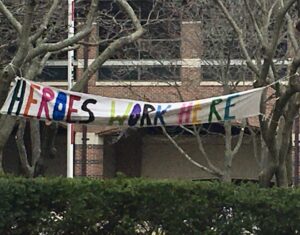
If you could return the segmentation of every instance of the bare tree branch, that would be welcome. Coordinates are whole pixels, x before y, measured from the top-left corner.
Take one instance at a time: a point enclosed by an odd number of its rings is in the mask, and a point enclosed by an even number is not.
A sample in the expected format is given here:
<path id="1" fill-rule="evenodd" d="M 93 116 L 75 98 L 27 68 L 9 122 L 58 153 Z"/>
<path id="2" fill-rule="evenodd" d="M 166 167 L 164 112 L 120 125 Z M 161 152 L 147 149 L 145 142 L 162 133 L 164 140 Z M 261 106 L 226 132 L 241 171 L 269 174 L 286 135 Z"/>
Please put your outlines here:
<path id="1" fill-rule="evenodd" d="M 246 125 L 246 119 L 243 119 L 242 122 L 241 129 L 240 127 L 240 132 L 238 137 L 238 141 L 235 147 L 232 152 L 232 153 L 233 159 L 235 155 L 236 155 L 242 144 L 244 133 Z"/>
<path id="2" fill-rule="evenodd" d="M 253 62 L 246 48 L 245 42 L 243 36 L 242 31 L 239 27 L 226 8 L 221 0 L 214 0 L 219 6 L 227 19 L 235 31 L 238 36 L 239 41 L 244 57 L 245 55 L 247 65 L 248 65 L 251 70 L 258 76 L 259 76 L 259 72 L 258 68 Z"/>
<path id="3" fill-rule="evenodd" d="M 42 73 L 42 71 L 47 61 L 51 55 L 53 53 L 49 52 L 41 59 L 38 57 L 34 58 L 30 64 L 28 69 L 27 69 L 25 77 L 29 80 L 34 80 L 36 77 L 37 76 Z"/>
<path id="4" fill-rule="evenodd" d="M 57 0 L 53 0 L 53 2 L 49 10 L 45 16 L 42 23 L 39 28 L 35 33 L 35 34 L 30 37 L 30 41 L 33 42 L 35 42 L 43 33 L 47 28 L 47 26 L 54 12 L 57 8 L 59 1 Z"/>
<path id="5" fill-rule="evenodd" d="M 9 87 L 12 80 L 17 74 L 17 73 L 21 67 L 28 52 L 30 46 L 29 42 L 29 38 L 31 26 L 35 4 L 35 2 L 30 0 L 31 1 L 26 1 L 25 8 L 25 14 L 20 36 L 19 41 L 18 49 L 15 55 L 10 63 L 1 71 L 0 76 L 0 95 L 1 93 L 0 100 L 0 107 L 4 102 L 6 97 L 9 90 Z"/>
<path id="6" fill-rule="evenodd" d="M 193 127 L 197 142 L 199 151 L 201 152 L 205 159 L 209 167 L 213 172 L 220 177 L 224 175 L 223 174 L 222 171 L 213 164 L 212 163 L 209 158 L 204 148 L 199 132 L 194 124 Z"/>
<path id="7" fill-rule="evenodd" d="M 290 39 L 290 40 L 295 52 L 297 52 L 299 49 L 299 45 L 298 43 L 295 35 L 293 22 L 290 15 L 287 12 L 286 19 L 287 17 L 288 27 L 288 35 Z"/>
<path id="8" fill-rule="evenodd" d="M 264 60 L 263 66 L 260 75 L 260 80 L 264 82 L 266 79 L 269 72 L 269 69 L 276 51 L 276 48 L 278 43 L 280 32 L 281 29 L 284 21 L 284 18 L 287 12 L 290 8 L 296 1 L 297 0 L 289 0 L 286 5 L 282 6 L 279 11 L 276 18 L 274 25 L 274 29 L 272 37 L 272 41 L 270 45 L 265 48 L 265 52 L 266 56 Z"/>
<path id="9" fill-rule="evenodd" d="M 252 142 L 254 157 L 261 171 L 262 165 L 260 157 L 259 159 L 258 150 L 258 146 L 256 134 L 252 127 L 248 126 L 249 131 L 250 131 Z"/>
<path id="10" fill-rule="evenodd" d="M 267 37 L 268 26 L 270 25 L 271 17 L 274 11 L 275 7 L 278 3 L 278 0 L 275 0 L 272 5 L 270 9 L 267 13 L 267 15 L 266 13 L 267 17 L 265 21 L 265 33 L 266 31 L 265 37 Z M 266 2 L 264 1 L 265 2 L 264 6 L 265 12 L 266 10 Z"/>
<path id="11" fill-rule="evenodd" d="M 85 25 L 83 29 L 76 33 L 73 37 L 65 39 L 61 41 L 54 43 L 42 43 L 32 50 L 31 50 L 26 59 L 26 61 L 29 61 L 35 57 L 45 53 L 47 52 L 51 52 L 58 51 L 66 47 L 71 46 L 76 43 L 82 39 L 90 33 L 92 29 L 92 24 L 94 20 L 95 14 L 97 9 L 97 5 L 98 1 L 96 0 L 92 0 L 90 7 L 89 13 L 88 13 Z"/>
<path id="12" fill-rule="evenodd" d="M 8 20 L 15 29 L 19 35 L 20 34 L 21 34 L 22 29 L 22 25 L 19 22 L 12 14 L 9 10 L 4 4 L 2 1 L 3 0 L 0 0 L 0 11 Z"/>
<path id="13" fill-rule="evenodd" d="M 248 0 L 244 0 L 244 2 L 246 6 L 246 8 L 250 16 L 251 20 L 253 24 L 257 34 L 260 41 L 264 48 L 266 46 L 266 42 L 264 37 L 258 25 L 254 15 L 249 5 L 249 4 Z"/>
<path id="14" fill-rule="evenodd" d="M 191 158 L 176 142 L 167 132 L 164 126 L 161 126 L 162 129 L 165 135 L 170 141 L 184 157 L 194 165 L 198 167 L 206 172 L 210 173 L 211 174 L 219 178 L 223 175 L 220 175 L 212 170 L 202 165 Z"/>
<path id="15" fill-rule="evenodd" d="M 11 63 L 14 66 L 18 68 L 23 64 L 23 61 L 27 54 L 29 49 L 29 38 L 32 20 L 33 20 L 33 15 L 35 4 L 36 3 L 32 0 L 28 1 L 26 1 L 25 9 L 25 13 L 24 20 L 21 32 L 19 43 L 19 47 L 17 52 Z"/>
<path id="16" fill-rule="evenodd" d="M 299 47 L 295 34 L 293 22 L 289 13 L 287 11 L 286 15 L 287 23 L 288 28 L 287 26 L 287 32 L 291 42 L 293 48 L 295 52 L 297 52 L 299 48 Z M 280 0 L 281 5 L 283 8 L 284 4 L 283 0 Z"/>
<path id="17" fill-rule="evenodd" d="M 180 125 L 181 128 L 186 131 L 195 136 L 197 135 L 197 133 L 193 131 L 188 128 L 184 127 L 186 126 Z"/>
<path id="18" fill-rule="evenodd" d="M 277 101 L 275 104 L 275 106 L 273 114 L 271 120 L 270 120 L 266 135 L 263 136 L 268 139 L 266 139 L 266 144 L 268 145 L 270 152 L 274 157 L 278 154 L 274 152 L 273 153 L 271 149 L 275 150 L 274 147 L 275 146 L 276 146 L 275 140 L 276 136 L 276 132 L 278 125 L 279 120 L 285 107 L 289 100 L 294 94 L 295 92 L 290 89 L 288 89 Z"/>
<path id="19" fill-rule="evenodd" d="M 106 60 L 110 58 L 116 50 L 127 44 L 128 44 L 136 40 L 140 37 L 141 37 L 144 32 L 144 30 L 140 23 L 140 22 L 137 17 L 130 5 L 124 0 L 116 0 L 117 2 L 123 9 L 128 15 L 131 19 L 136 31 L 132 33 L 131 34 L 120 38 L 111 43 L 92 63 L 89 67 L 84 73 L 81 79 L 76 83 L 72 89 L 74 91 L 79 91 L 83 88 L 90 78 Z"/>

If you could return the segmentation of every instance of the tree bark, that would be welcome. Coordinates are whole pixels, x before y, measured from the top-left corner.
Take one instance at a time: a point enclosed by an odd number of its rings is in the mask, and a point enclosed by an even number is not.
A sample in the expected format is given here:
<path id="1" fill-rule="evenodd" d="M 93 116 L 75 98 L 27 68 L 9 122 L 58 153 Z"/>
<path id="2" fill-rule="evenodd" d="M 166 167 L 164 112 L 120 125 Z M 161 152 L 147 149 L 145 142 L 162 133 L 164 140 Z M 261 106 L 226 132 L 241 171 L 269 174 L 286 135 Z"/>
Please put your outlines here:
<path id="1" fill-rule="evenodd" d="M 24 141 L 24 136 L 26 125 L 26 120 L 24 119 L 20 119 L 19 121 L 18 132 L 17 130 L 16 140 L 17 148 L 19 153 L 21 165 L 23 171 L 25 176 L 29 178 L 32 178 L 34 174 L 34 172 L 28 161 L 28 158 L 26 149 Z"/>
<path id="2" fill-rule="evenodd" d="M 37 163 L 39 162 L 41 155 L 41 147 L 40 128 L 40 122 L 37 120 L 33 119 L 31 120 L 30 121 L 30 128 L 31 146 L 31 165 L 33 173 L 33 176 L 37 176 L 38 175 L 37 168 Z"/>
<path id="3" fill-rule="evenodd" d="M 296 0 L 274 2 L 269 8 L 266 3 L 260 4 L 258 8 L 262 13 L 262 18 L 257 20 L 249 3 L 245 0 L 245 5 L 251 18 L 251 22 L 254 27 L 255 33 L 259 41 L 263 48 L 263 52 L 257 55 L 256 63 L 252 63 L 247 47 L 245 35 L 239 25 L 239 21 L 235 19 L 235 15 L 231 14 L 223 1 L 219 0 L 215 0 L 231 26 L 236 33 L 243 55 L 246 59 L 247 66 L 256 74 L 257 80 L 253 85 L 257 87 L 264 86 L 282 77 L 276 70 L 274 63 L 274 59 L 279 44 L 285 31 L 282 32 L 284 22 L 284 18 L 288 18 L 288 23 L 287 32 L 291 40 L 294 51 L 288 51 L 286 55 L 295 55 L 292 59 L 288 72 L 289 83 L 282 90 L 279 83 L 273 86 L 276 98 L 274 108 L 269 116 L 265 109 L 265 96 L 262 103 L 264 107 L 261 111 L 267 116 L 261 116 L 260 121 L 261 132 L 265 143 L 268 149 L 268 154 L 261 159 L 264 161 L 263 168 L 259 176 L 261 186 L 269 186 L 274 175 L 278 186 L 286 187 L 289 183 L 290 167 L 289 154 L 291 127 L 290 126 L 299 108 L 297 103 L 294 98 L 296 93 L 300 93 L 300 85 L 298 77 L 296 73 L 300 65 L 300 61 L 299 46 L 295 36 L 295 30 L 288 12 L 295 5 Z M 283 122 L 284 119 L 285 124 L 281 126 Z"/>
<path id="4" fill-rule="evenodd" d="M 276 170 L 276 166 L 271 162 L 269 162 L 267 166 L 260 172 L 259 176 L 259 180 L 260 186 L 265 187 L 269 187 L 271 186 L 271 182 L 273 177 Z"/>
<path id="5" fill-rule="evenodd" d="M 1 130 L 0 133 L 0 173 L 4 173 L 3 164 L 3 150 L 6 143 L 15 125 L 16 119 L 15 117 L 7 116 L 2 115 L 0 121 Z"/>
<path id="6" fill-rule="evenodd" d="M 57 153 L 57 150 L 55 146 L 55 141 L 58 128 L 58 124 L 54 122 L 49 125 L 50 126 L 45 125 L 42 131 L 43 135 L 41 146 L 41 152 L 39 160 L 38 160 L 36 165 L 35 176 L 44 176 L 47 169 L 47 167 L 45 164 L 45 159 L 48 158 L 55 158 Z"/>
<path id="7" fill-rule="evenodd" d="M 279 164 L 275 173 L 277 186 L 280 187 L 288 187 L 288 183 L 287 172 L 285 161 L 283 164 Z"/>
<path id="8" fill-rule="evenodd" d="M 232 173 L 231 166 L 231 165 L 226 163 L 226 160 L 225 163 L 224 170 L 222 172 L 223 174 L 221 179 L 223 181 L 221 182 L 230 183 L 232 182 L 231 171 Z"/>
<path id="9" fill-rule="evenodd" d="M 224 167 L 222 181 L 225 182 L 231 182 L 232 179 L 231 174 L 232 162 L 233 158 L 232 149 L 232 142 L 231 123 L 230 121 L 226 121 L 224 122 L 225 134 L 225 144 L 224 163 Z"/>
<path id="10" fill-rule="evenodd" d="M 289 148 L 286 159 L 286 165 L 287 173 L 288 185 L 291 186 L 292 186 L 293 182 L 293 159 L 292 161 L 293 156 L 292 152 L 293 147 L 292 142 L 292 137 L 290 137 L 290 143 Z"/>

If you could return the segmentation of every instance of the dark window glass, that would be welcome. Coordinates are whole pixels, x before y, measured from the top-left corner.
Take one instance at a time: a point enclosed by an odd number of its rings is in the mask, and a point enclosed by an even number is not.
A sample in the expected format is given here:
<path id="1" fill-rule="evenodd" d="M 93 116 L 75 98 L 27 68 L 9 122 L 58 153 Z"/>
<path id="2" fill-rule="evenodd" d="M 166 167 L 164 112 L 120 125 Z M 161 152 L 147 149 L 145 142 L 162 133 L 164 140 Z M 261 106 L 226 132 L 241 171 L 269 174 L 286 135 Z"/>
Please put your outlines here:
<path id="1" fill-rule="evenodd" d="M 151 23 L 147 26 L 146 27 L 147 31 L 144 37 L 150 39 L 152 38 L 157 39 L 180 39 L 181 31 L 181 22 L 178 20 L 162 19 L 162 20 Z"/>
<path id="2" fill-rule="evenodd" d="M 180 66 L 102 66 L 99 70 L 99 81 L 176 81 L 180 80 Z"/>
<path id="3" fill-rule="evenodd" d="M 177 59 L 181 59 L 181 22 L 180 11 L 173 6 L 181 6 L 181 0 L 177 3 L 171 1 L 137 0 L 129 0 L 128 2 L 133 8 L 137 16 L 140 20 L 146 31 L 141 39 L 124 47 L 116 52 L 110 59 L 127 60 L 153 60 L 160 61 Z M 111 80 L 122 81 L 176 81 L 180 80 L 180 66 L 150 65 L 141 65 L 137 66 L 104 66 L 98 71 L 99 81 L 107 81 Z M 99 35 L 100 39 L 105 40 L 109 38 L 118 38 L 127 35 L 134 30 L 132 22 L 120 13 L 117 5 L 111 1 L 101 1 L 99 10 L 109 17 L 99 18 Z M 99 46 L 99 53 L 103 52 L 110 42 L 106 42 Z M 107 15 L 114 16 L 113 19 Z M 153 15 L 149 16 L 150 12 Z"/>
<path id="4" fill-rule="evenodd" d="M 127 60 L 148 59 L 174 59 L 180 58 L 181 23 L 180 17 L 174 18 L 174 9 L 170 7 L 168 2 L 155 1 L 155 5 L 153 0 L 130 0 L 128 2 L 133 8 L 137 16 L 140 20 L 146 31 L 141 39 L 123 47 L 115 53 L 111 59 L 123 59 Z M 99 37 L 103 42 L 99 47 L 99 53 L 102 53 L 114 39 L 129 35 L 134 29 L 131 20 L 122 15 L 118 6 L 113 1 L 100 1 L 100 10 L 104 17 L 98 18 L 99 32 Z M 150 13 L 152 13 L 154 17 L 150 17 L 150 21 L 147 20 Z M 110 41 L 105 41 L 108 39 L 113 39 Z M 159 20 L 155 18 L 159 16 Z"/>
<path id="5" fill-rule="evenodd" d="M 152 81 L 150 80 L 159 81 L 179 81 L 180 79 L 180 67 L 178 66 L 152 66 L 146 67 L 146 66 L 141 68 L 140 79 L 140 80 L 147 81 Z"/>
<path id="6" fill-rule="evenodd" d="M 138 79 L 138 72 L 137 68 L 133 67 L 125 66 L 113 66 L 109 67 L 104 66 L 99 69 L 99 73 L 98 77 L 100 81 L 133 81 Z"/>
<path id="7" fill-rule="evenodd" d="M 281 58 L 286 56 L 288 49 L 288 43 L 286 39 L 282 41 L 277 45 L 277 47 L 275 53 L 275 58 Z"/>
<path id="8" fill-rule="evenodd" d="M 215 65 L 203 65 L 205 66 L 201 66 L 202 80 L 205 81 L 217 81 L 223 83 L 225 83 L 231 81 L 253 81 L 254 77 L 254 75 L 246 66 L 232 65 L 228 67 L 227 66 Z"/>
<path id="9" fill-rule="evenodd" d="M 281 62 L 274 62 L 276 63 L 275 68 L 280 79 L 281 78 L 288 76 L 288 69 L 287 65 Z"/>
<path id="10" fill-rule="evenodd" d="M 68 71 L 67 66 L 47 66 L 43 69 L 42 73 L 36 78 L 40 81 L 67 81 L 68 77 Z"/>
<path id="11" fill-rule="evenodd" d="M 168 40 L 158 39 L 156 40 L 141 40 L 139 44 L 140 45 L 139 50 L 140 48 L 140 59 L 157 59 L 155 60 L 173 59 L 180 58 L 180 49 L 181 41 L 179 40 Z"/>
<path id="12" fill-rule="evenodd" d="M 115 52 L 113 56 L 109 59 L 118 59 L 131 60 L 135 60 L 139 59 L 139 51 L 138 42 L 133 42 L 135 43 L 128 44 L 123 47 Z M 105 45 L 100 46 L 100 53 L 105 50 L 105 49 L 107 46 L 107 44 Z"/>

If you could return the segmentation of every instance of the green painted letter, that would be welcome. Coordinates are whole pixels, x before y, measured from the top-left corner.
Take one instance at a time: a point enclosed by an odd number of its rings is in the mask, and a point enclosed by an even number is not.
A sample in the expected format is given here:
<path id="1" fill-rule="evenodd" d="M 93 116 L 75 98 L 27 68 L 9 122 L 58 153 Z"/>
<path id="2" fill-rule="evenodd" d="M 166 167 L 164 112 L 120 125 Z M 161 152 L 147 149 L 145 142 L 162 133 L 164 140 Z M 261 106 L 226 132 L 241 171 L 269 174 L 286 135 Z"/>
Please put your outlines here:
<path id="1" fill-rule="evenodd" d="M 221 121 L 222 119 L 218 112 L 217 111 L 215 106 L 218 104 L 220 104 L 222 101 L 222 99 L 215 99 L 217 100 L 213 100 L 210 106 L 209 121 L 208 119 L 209 123 L 211 123 L 213 114 L 216 116 L 217 120 Z"/>

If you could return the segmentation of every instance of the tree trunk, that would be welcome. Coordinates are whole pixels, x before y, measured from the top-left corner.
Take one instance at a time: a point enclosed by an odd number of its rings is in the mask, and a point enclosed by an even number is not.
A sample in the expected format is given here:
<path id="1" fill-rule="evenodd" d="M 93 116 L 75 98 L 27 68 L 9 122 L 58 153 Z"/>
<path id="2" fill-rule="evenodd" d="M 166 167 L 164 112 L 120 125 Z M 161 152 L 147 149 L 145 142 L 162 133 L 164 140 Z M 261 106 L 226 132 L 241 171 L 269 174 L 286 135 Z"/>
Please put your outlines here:
<path id="1" fill-rule="evenodd" d="M 2 161 L 3 157 L 3 152 L 1 148 L 0 153 L 0 175 L 3 175 L 5 173 L 3 167 Z"/>
<path id="2" fill-rule="evenodd" d="M 225 163 L 225 167 L 223 171 L 222 180 L 221 178 L 222 182 L 231 183 L 232 179 L 231 174 L 231 165 L 226 165 Z"/>
<path id="3" fill-rule="evenodd" d="M 29 164 L 28 160 L 27 153 L 24 141 L 24 134 L 26 126 L 26 120 L 24 119 L 20 119 L 18 129 L 16 136 L 16 143 L 20 158 L 21 166 L 25 176 L 29 178 L 33 177 L 34 172 Z"/>
<path id="4" fill-rule="evenodd" d="M 45 125 L 41 132 L 43 133 L 43 137 L 41 147 L 41 153 L 39 158 L 36 164 L 35 175 L 36 176 L 44 176 L 47 169 L 47 166 L 45 166 L 45 159 L 48 158 L 52 158 L 56 157 L 57 150 L 56 149 L 55 145 L 55 141 L 58 128 L 58 123 L 54 122 L 49 125 L 50 126 Z"/>
<path id="5" fill-rule="evenodd" d="M 11 81 L 12 81 L 13 77 L 14 76 L 9 76 L 8 72 L 5 72 L 0 75 L 0 106 L 1 108 L 4 103 L 7 97 Z"/>
<path id="6" fill-rule="evenodd" d="M 286 165 L 287 173 L 288 185 L 291 186 L 293 185 L 293 159 L 292 161 L 293 155 L 292 151 L 293 147 L 292 140 L 291 138 L 288 152 L 286 159 Z"/>
<path id="7" fill-rule="evenodd" d="M 10 135 L 15 125 L 16 119 L 15 117 L 6 116 L 2 115 L 0 121 L 1 130 L 0 133 L 0 173 L 4 173 L 3 164 L 2 165 L 3 159 L 3 150 Z"/>
<path id="8" fill-rule="evenodd" d="M 265 156 L 262 156 L 262 169 L 260 173 L 259 174 L 259 180 L 260 186 L 265 187 L 270 187 L 272 183 L 272 179 L 276 171 L 277 165 L 270 153 L 268 150 Z"/>
<path id="9" fill-rule="evenodd" d="M 37 163 L 39 162 L 41 155 L 41 147 L 40 128 L 40 122 L 37 120 L 33 119 L 31 120 L 30 121 L 30 127 L 31 145 L 31 166 L 33 170 L 33 176 L 37 176 L 38 175 L 37 168 Z"/>
<path id="10" fill-rule="evenodd" d="M 279 164 L 275 173 L 277 186 L 280 187 L 288 187 L 288 182 L 287 173 L 286 164 Z"/>
<path id="11" fill-rule="evenodd" d="M 56 156 L 57 150 L 55 146 L 56 135 L 58 130 L 58 124 L 55 122 L 54 122 L 50 124 L 52 125 L 45 125 L 43 130 L 43 134 L 42 149 L 42 158 L 55 158 Z"/>
<path id="12" fill-rule="evenodd" d="M 287 141 L 285 138 L 291 139 L 285 135 L 290 131 L 285 129 L 282 133 L 278 133 L 278 135 L 283 134 L 284 138 L 282 142 L 281 141 L 277 142 L 278 146 L 280 143 L 280 146 L 273 147 L 273 153 L 276 152 L 279 154 L 276 156 L 271 156 L 270 152 L 267 156 L 263 156 L 263 160 L 262 165 L 263 168 L 259 175 L 259 179 L 261 187 L 270 187 L 272 183 L 272 179 L 275 175 L 277 187 L 286 187 L 292 184 L 292 172 L 291 145 L 291 141 Z"/>
<path id="13" fill-rule="evenodd" d="M 230 121 L 226 121 L 224 122 L 225 134 L 225 144 L 224 163 L 224 168 L 222 180 L 224 182 L 231 182 L 232 178 L 231 177 L 231 172 L 233 156 L 232 149 L 232 135 L 231 130 L 232 126 Z"/>

